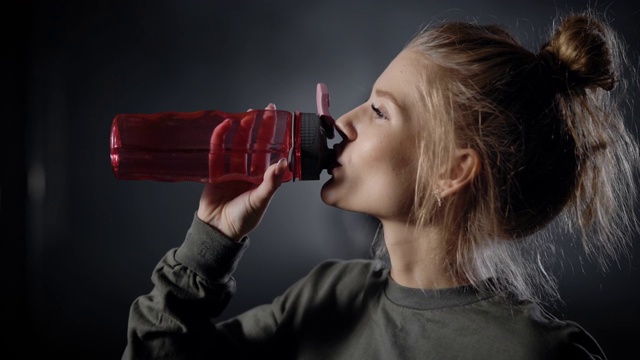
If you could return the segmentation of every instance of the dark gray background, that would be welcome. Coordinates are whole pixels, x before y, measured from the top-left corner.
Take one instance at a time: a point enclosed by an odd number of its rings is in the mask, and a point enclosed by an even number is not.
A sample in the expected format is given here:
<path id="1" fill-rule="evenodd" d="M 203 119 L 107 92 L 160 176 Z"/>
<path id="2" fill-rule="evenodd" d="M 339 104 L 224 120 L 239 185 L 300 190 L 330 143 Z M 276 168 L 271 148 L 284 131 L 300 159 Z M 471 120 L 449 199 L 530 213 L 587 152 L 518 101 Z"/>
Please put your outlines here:
<path id="1" fill-rule="evenodd" d="M 150 273 L 162 254 L 181 243 L 197 206 L 202 184 L 116 181 L 110 169 L 108 137 L 112 118 L 119 113 L 204 110 L 243 111 L 273 102 L 281 109 L 315 111 L 315 83 L 325 81 L 332 93 L 331 111 L 336 117 L 365 100 L 376 77 L 422 24 L 444 19 L 462 19 L 502 23 L 514 31 L 528 47 L 537 47 L 557 11 L 584 10 L 585 1 L 415 1 L 405 0 L 381 1 L 166 1 L 30 1 L 3 15 L 4 118 L 0 130 L 3 159 L 0 195 L 1 203 L 3 272 L 2 297 L 3 341 L 10 352 L 26 355 L 40 351 L 65 358 L 118 359 L 125 345 L 128 308 L 136 296 L 150 291 Z M 270 300 L 323 259 L 366 257 L 376 224 L 367 217 L 326 207 L 319 199 L 319 189 L 327 174 L 320 181 L 283 184 L 261 226 L 252 234 L 252 244 L 236 274 L 239 291 L 223 317 L 231 316 L 246 308 Z M 567 245 L 561 287 L 565 303 L 556 305 L 555 312 L 584 324 L 614 360 L 633 350 L 636 338 L 630 335 L 640 325 L 639 258 L 624 259 L 605 276 L 577 257 L 579 252 Z M 607 13 L 628 43 L 637 68 L 640 5 L 630 1 L 601 1 L 596 8 Z"/>

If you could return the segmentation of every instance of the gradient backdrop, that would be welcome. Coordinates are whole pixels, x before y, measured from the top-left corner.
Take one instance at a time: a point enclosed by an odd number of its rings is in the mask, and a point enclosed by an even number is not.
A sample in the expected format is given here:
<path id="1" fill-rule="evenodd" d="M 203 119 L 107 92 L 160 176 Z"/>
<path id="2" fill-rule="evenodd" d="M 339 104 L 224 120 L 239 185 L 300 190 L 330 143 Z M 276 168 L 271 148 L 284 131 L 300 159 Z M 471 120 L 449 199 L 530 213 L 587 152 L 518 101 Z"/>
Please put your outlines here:
<path id="1" fill-rule="evenodd" d="M 372 83 L 405 43 L 423 25 L 437 20 L 460 19 L 502 23 L 514 31 L 528 47 L 538 49 L 556 12 L 585 9 L 586 1 L 395 0 L 253 1 L 41 1 L 33 0 L 4 15 L 2 35 L 5 43 L 3 94 L 5 117 L 0 131 L 3 159 L 0 193 L 2 227 L 0 249 L 4 265 L 2 291 L 3 342 L 13 354 L 28 355 L 38 352 L 70 359 L 116 359 L 125 347 L 128 309 L 135 297 L 151 290 L 150 274 L 164 252 L 181 243 L 195 211 L 202 186 L 197 183 L 166 183 L 115 180 L 110 167 L 108 137 L 112 118 L 119 113 L 178 111 L 213 109 L 233 112 L 262 107 L 271 101 L 284 110 L 315 111 L 315 84 L 324 81 L 332 93 L 331 111 L 336 117 L 367 99 Z M 222 318 L 270 300 L 323 259 L 367 257 L 376 223 L 367 217 L 326 207 L 319 199 L 319 189 L 328 176 L 324 173 L 320 181 L 284 183 L 259 228 L 252 234 L 252 243 L 236 274 L 239 291 Z M 554 312 L 579 322 L 597 337 L 612 360 L 620 358 L 636 347 L 632 333 L 640 326 L 639 256 L 613 267 L 606 277 L 580 258 L 574 246 L 566 245 L 560 288 L 566 302 L 556 305 Z M 600 2 L 595 8 L 606 13 L 627 41 L 637 68 L 640 31 L 640 3 L 619 0 Z"/>

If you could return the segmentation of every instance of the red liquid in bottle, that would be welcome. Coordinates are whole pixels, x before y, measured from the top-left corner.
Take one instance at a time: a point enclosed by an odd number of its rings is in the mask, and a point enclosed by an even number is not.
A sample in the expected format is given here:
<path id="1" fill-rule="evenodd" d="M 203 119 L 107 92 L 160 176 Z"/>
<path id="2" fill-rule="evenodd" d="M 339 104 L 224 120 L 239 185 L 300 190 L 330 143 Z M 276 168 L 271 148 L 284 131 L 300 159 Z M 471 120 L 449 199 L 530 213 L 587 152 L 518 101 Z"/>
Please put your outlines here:
<path id="1" fill-rule="evenodd" d="M 255 110 L 243 113 L 228 113 L 212 110 L 186 113 L 171 112 L 151 114 L 122 114 L 115 117 L 112 123 L 110 139 L 112 169 L 118 179 L 141 180 L 215 182 L 231 180 L 239 180 L 260 183 L 267 167 L 283 158 L 289 159 L 291 154 L 293 117 L 290 112 L 279 110 Z M 290 181 L 293 177 L 292 171 L 286 170 L 283 181 Z"/>

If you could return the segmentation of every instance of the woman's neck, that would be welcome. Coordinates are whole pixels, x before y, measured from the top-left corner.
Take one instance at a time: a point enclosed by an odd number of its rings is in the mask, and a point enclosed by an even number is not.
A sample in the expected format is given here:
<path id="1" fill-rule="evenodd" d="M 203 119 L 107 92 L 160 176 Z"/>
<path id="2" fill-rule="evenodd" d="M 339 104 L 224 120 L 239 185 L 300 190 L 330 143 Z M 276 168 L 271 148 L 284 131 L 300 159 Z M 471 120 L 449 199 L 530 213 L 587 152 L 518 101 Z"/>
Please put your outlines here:
<path id="1" fill-rule="evenodd" d="M 445 265 L 446 254 L 445 256 L 446 244 L 440 232 L 435 227 L 426 227 L 418 229 L 404 222 L 383 221 L 384 238 L 391 264 L 391 276 L 395 282 L 402 286 L 414 288 L 432 289 L 452 287 L 459 285 L 448 271 Z"/>

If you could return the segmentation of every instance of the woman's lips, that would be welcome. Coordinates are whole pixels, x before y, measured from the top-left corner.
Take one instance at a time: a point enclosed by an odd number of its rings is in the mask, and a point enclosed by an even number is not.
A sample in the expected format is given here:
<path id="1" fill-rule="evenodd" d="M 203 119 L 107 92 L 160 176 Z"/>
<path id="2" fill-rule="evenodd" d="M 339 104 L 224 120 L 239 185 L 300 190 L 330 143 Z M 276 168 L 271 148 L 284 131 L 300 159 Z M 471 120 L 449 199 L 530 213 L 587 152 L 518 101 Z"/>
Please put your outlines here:
<path id="1" fill-rule="evenodd" d="M 334 169 L 342 166 L 336 159 L 327 169 L 327 171 L 331 176 L 333 173 L 333 171 Z"/>
<path id="2" fill-rule="evenodd" d="M 338 159 L 340 155 L 341 151 L 341 150 L 338 146 L 334 146 L 334 148 L 330 150 L 330 153 L 328 159 L 327 158 L 328 163 L 326 169 L 327 167 L 327 172 L 331 175 L 332 175 L 333 169 L 342 166 Z"/>
<path id="3" fill-rule="evenodd" d="M 331 175 L 332 175 L 334 169 L 342 166 L 337 157 L 337 156 L 333 158 L 332 157 L 331 162 L 327 168 L 327 172 Z"/>

